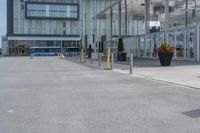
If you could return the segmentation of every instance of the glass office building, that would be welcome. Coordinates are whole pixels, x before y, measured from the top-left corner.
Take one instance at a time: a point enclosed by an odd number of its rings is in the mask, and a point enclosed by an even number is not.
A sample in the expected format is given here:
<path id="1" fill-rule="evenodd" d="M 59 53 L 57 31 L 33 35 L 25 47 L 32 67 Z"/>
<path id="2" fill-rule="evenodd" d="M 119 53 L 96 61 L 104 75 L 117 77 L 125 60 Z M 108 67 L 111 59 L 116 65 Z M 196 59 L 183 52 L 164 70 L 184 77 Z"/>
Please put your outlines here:
<path id="1" fill-rule="evenodd" d="M 173 59 L 184 60 L 191 60 L 200 61 L 200 48 L 199 44 L 200 34 L 199 35 L 200 28 L 199 24 L 200 20 L 200 0 L 7 0 L 7 24 L 7 37 L 6 41 L 8 46 L 6 50 L 8 55 L 30 55 L 30 47 L 54 47 L 60 52 L 77 52 L 81 41 L 86 49 L 91 43 L 96 52 L 105 52 L 107 46 L 111 46 L 114 53 L 117 48 L 117 41 L 119 37 L 123 37 L 127 54 L 129 56 L 130 52 L 133 52 L 135 57 L 142 58 L 149 58 L 151 59 L 158 58 L 156 50 L 162 42 L 166 41 L 177 48 L 176 49 Z"/>
<path id="2" fill-rule="evenodd" d="M 8 42 L 3 44 L 8 46 L 4 47 L 7 55 L 17 56 L 24 55 L 30 55 L 30 51 L 31 47 L 50 47 L 52 50 L 53 46 L 59 52 L 76 52 L 79 48 L 80 42 L 87 48 L 91 43 L 93 46 L 93 48 L 97 47 L 97 31 L 101 30 L 102 34 L 106 34 L 106 27 L 104 26 L 107 20 L 99 20 L 95 19 L 96 14 L 112 4 L 114 0 L 7 0 L 7 39 L 3 40 Z M 101 29 L 97 29 L 100 23 L 102 24 Z M 61 48 L 58 50 L 59 46 Z"/>
<path id="3" fill-rule="evenodd" d="M 200 36 L 199 32 L 200 28 L 199 24 L 200 20 L 200 0 L 119 0 L 108 7 L 101 12 L 97 14 L 97 19 L 104 20 L 108 21 L 110 27 L 106 34 L 108 38 L 107 39 L 107 46 L 116 47 L 116 38 L 123 37 L 124 39 L 126 51 L 129 55 L 132 50 L 135 57 L 142 58 L 158 58 L 156 50 L 160 46 L 162 42 L 167 41 L 172 45 L 176 47 L 174 59 L 181 60 L 189 60 L 200 61 L 200 48 L 199 44 L 200 40 Z"/>

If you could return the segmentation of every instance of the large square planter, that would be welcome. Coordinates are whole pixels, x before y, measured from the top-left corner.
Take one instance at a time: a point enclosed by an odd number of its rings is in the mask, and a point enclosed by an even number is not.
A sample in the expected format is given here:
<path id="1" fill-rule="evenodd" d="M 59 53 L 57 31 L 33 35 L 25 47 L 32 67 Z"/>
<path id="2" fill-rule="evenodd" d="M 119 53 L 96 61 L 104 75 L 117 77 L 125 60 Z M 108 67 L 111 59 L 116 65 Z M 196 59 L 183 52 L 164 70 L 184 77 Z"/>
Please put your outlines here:
<path id="1" fill-rule="evenodd" d="M 158 54 L 161 66 L 170 66 L 173 55 L 173 52 L 158 52 Z"/>
<path id="2" fill-rule="evenodd" d="M 128 53 L 117 53 L 117 61 L 126 61 L 126 54 Z"/>

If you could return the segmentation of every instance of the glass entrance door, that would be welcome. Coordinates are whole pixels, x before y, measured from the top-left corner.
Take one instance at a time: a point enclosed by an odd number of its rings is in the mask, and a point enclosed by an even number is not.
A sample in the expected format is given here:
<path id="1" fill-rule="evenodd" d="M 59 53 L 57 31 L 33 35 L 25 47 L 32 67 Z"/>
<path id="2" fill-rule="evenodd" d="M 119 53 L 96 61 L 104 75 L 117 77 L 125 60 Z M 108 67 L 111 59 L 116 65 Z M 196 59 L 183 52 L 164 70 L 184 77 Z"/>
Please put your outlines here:
<path id="1" fill-rule="evenodd" d="M 185 30 L 179 30 L 177 31 L 176 32 L 176 58 L 178 59 L 182 59 L 180 60 L 185 59 L 186 59 L 186 39 L 184 38 L 186 38 L 185 34 Z"/>
<path id="2" fill-rule="evenodd" d="M 159 42 L 160 33 L 154 33 L 152 34 L 147 36 L 147 40 L 146 51 L 146 57 L 149 58 L 157 58 L 157 49 L 159 45 L 160 41 Z"/>
<path id="3" fill-rule="evenodd" d="M 145 37 L 146 36 L 142 35 L 139 37 L 139 41 L 138 54 L 139 59 L 140 58 L 144 58 L 144 53 L 145 55 L 144 51 L 145 47 Z"/>
<path id="4" fill-rule="evenodd" d="M 171 45 L 169 46 L 174 46 L 175 48 L 175 31 L 170 31 L 167 33 L 167 37 L 168 43 Z M 174 56 L 173 54 L 174 58 L 176 54 L 176 51 L 174 51 Z"/>
<path id="5" fill-rule="evenodd" d="M 146 48 L 146 56 L 147 58 L 151 58 L 152 52 L 152 36 L 151 35 L 147 35 Z"/>
<path id="6" fill-rule="evenodd" d="M 159 40 L 159 33 L 155 33 L 157 34 L 153 34 L 152 37 L 152 52 L 153 50 L 152 54 L 152 58 L 157 58 L 158 57 L 157 53 L 157 49 L 159 46 L 160 41 Z"/>
<path id="7" fill-rule="evenodd" d="M 187 40 L 188 38 L 187 43 L 187 59 L 190 60 L 195 60 L 195 50 L 196 48 L 195 47 L 197 43 L 196 42 L 196 37 L 197 33 L 196 32 L 196 28 L 189 28 L 187 34 L 188 37 Z"/>

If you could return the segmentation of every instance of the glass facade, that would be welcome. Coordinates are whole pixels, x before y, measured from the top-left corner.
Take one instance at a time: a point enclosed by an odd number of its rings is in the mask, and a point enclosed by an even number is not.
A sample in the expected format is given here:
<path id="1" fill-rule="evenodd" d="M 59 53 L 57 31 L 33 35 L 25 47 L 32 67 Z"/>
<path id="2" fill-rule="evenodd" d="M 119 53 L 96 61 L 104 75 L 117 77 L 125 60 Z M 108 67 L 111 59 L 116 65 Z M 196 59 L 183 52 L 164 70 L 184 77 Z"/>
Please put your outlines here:
<path id="1" fill-rule="evenodd" d="M 107 41 L 113 40 L 117 40 L 117 37 L 124 37 L 125 50 L 128 56 L 130 50 L 133 51 L 135 57 L 144 58 L 158 58 L 157 52 L 157 48 L 165 41 L 176 48 L 174 52 L 173 58 L 180 60 L 193 60 L 199 61 L 199 39 L 200 15 L 196 13 L 199 11 L 200 0 L 170 0 L 168 5 L 162 0 L 120 0 L 101 12 L 97 14 L 97 19 L 107 21 L 106 34 Z M 165 6 L 169 7 L 169 11 L 165 10 Z M 112 38 L 110 37 L 112 34 Z"/>
<path id="2" fill-rule="evenodd" d="M 12 34 L 14 35 L 12 39 L 9 39 L 9 55 L 28 55 L 30 50 L 29 44 L 34 44 L 32 43 L 20 43 L 24 40 L 30 40 L 33 38 L 38 38 L 38 42 L 35 44 L 39 44 L 40 37 L 43 40 L 51 37 L 55 40 L 50 43 L 56 45 L 53 43 L 59 44 L 61 39 L 65 40 L 69 39 L 69 41 L 63 41 L 63 47 L 66 47 L 66 52 L 68 51 L 67 46 L 69 48 L 73 48 L 75 44 L 72 40 L 82 40 L 82 44 L 86 47 L 90 44 L 94 46 L 93 48 L 97 47 L 97 42 L 101 41 L 101 37 L 97 36 L 105 36 L 107 28 L 105 23 L 108 23 L 104 20 L 96 20 L 95 18 L 97 13 L 101 11 L 111 4 L 114 0 L 22 0 L 13 0 L 13 10 L 12 12 L 13 16 L 12 20 L 13 32 Z M 48 41 L 44 41 L 47 43 L 41 43 L 41 45 L 49 47 Z M 84 37 L 87 36 L 87 38 Z"/>
<path id="3" fill-rule="evenodd" d="M 78 52 L 79 50 L 80 41 L 76 41 L 56 40 L 48 41 L 50 40 L 36 40 L 38 41 L 32 40 L 28 41 L 20 40 L 10 40 L 9 43 L 9 55 L 17 56 L 30 55 L 31 51 L 30 52 L 31 47 L 46 48 L 46 50 L 51 51 L 51 49 L 60 48 L 62 48 L 63 52 Z M 58 49 L 59 51 L 56 52 L 60 52 L 60 50 L 61 49 Z"/>
<path id="4" fill-rule="evenodd" d="M 29 18 L 45 18 L 62 19 L 79 19 L 79 8 L 78 4 L 58 4 L 38 3 L 40 2 L 34 3 L 26 2 L 26 17 Z"/>
<path id="5" fill-rule="evenodd" d="M 19 0 L 13 0 L 13 34 L 44 35 L 57 35 L 61 36 L 61 34 L 66 35 L 88 35 L 88 43 L 94 43 L 93 40 L 97 39 L 97 34 L 104 35 L 106 34 L 106 25 L 105 27 L 106 20 L 96 20 L 95 18 L 96 14 L 104 9 L 114 1 L 117 0 L 89 0 L 85 1 L 75 0 L 34 0 L 28 1 L 30 0 L 25 0 L 22 2 Z M 76 19 L 78 16 L 78 20 Z"/>

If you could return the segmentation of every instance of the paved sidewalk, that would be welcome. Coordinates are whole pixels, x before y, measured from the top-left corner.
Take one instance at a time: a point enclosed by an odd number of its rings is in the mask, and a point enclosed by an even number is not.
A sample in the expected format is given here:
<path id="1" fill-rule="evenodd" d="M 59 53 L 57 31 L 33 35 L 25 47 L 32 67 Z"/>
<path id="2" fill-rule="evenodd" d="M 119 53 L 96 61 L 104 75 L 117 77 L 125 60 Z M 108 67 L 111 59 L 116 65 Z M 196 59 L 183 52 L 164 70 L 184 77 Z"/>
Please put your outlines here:
<path id="1" fill-rule="evenodd" d="M 151 79 L 154 80 L 158 80 L 163 82 L 167 82 L 180 85 L 186 86 L 198 89 L 200 89 L 200 64 L 196 62 L 192 61 L 179 61 L 173 60 L 170 67 L 161 67 L 158 60 L 144 59 L 134 59 L 133 76 L 134 76 Z M 129 62 L 115 62 L 113 71 L 119 72 L 120 73 L 129 74 L 130 67 L 129 66 Z M 92 61 L 92 65 L 90 61 L 91 60 L 87 60 L 85 65 L 89 66 L 98 67 L 99 67 L 99 62 L 94 60 Z M 101 68 L 102 70 L 105 65 L 105 62 L 102 62 Z"/>

